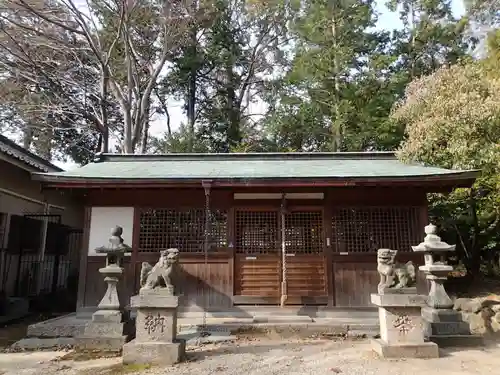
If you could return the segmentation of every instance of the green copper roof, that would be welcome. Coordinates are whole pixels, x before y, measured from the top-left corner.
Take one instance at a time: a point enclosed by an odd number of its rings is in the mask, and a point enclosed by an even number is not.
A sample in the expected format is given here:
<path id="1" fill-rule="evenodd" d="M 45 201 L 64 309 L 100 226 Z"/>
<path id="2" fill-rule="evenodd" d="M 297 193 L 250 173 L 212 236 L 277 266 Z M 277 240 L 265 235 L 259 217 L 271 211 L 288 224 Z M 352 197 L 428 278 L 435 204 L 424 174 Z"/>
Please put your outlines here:
<path id="1" fill-rule="evenodd" d="M 93 163 L 73 170 L 56 173 L 35 173 L 35 179 L 49 181 L 78 180 L 183 180 L 222 179 L 327 179 L 331 178 L 352 179 L 432 177 L 446 176 L 461 179 L 474 179 L 478 173 L 474 171 L 460 171 L 437 168 L 414 164 L 410 165 L 399 162 L 391 152 L 367 152 L 363 153 L 278 153 L 218 154 L 176 154 L 154 155 L 113 155 L 109 154 L 99 155 Z"/>

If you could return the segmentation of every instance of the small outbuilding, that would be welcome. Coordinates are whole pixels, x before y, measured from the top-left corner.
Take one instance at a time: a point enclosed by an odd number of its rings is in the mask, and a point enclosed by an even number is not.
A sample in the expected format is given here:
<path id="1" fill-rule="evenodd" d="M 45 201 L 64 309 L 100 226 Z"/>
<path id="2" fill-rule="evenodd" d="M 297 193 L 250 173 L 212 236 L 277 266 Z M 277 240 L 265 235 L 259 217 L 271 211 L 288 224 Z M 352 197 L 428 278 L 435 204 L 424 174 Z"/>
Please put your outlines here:
<path id="1" fill-rule="evenodd" d="M 67 290 L 71 280 L 71 274 L 77 274 L 83 219 L 83 207 L 71 197 L 52 190 L 41 190 L 40 183 L 31 179 L 31 173 L 62 173 L 62 169 L 22 147 L 0 134 L 0 315 L 9 314 L 5 310 L 7 305 L 34 298 L 44 299 L 47 294 L 52 294 Z M 10 299 L 10 297 L 20 297 L 17 299 Z"/>

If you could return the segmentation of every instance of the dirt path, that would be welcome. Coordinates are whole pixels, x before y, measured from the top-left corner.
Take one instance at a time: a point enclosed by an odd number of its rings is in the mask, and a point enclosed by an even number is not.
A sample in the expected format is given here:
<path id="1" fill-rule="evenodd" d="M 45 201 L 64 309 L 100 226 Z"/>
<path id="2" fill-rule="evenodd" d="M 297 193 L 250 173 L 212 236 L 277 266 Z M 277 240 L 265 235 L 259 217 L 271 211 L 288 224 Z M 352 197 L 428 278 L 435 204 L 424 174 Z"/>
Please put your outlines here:
<path id="1" fill-rule="evenodd" d="M 188 355 L 189 361 L 169 368 L 122 367 L 119 358 L 103 359 L 82 362 L 64 361 L 52 361 L 64 353 L 0 354 L 0 372 L 4 370 L 4 375 L 109 375 L 136 374 L 153 375 L 168 374 L 185 375 L 198 373 L 224 375 L 316 375 L 333 374 L 358 375 L 448 375 L 497 374 L 500 367 L 500 344 L 491 344 L 483 349 L 455 350 L 442 350 L 442 358 L 427 360 L 408 359 L 404 360 L 388 360 L 380 359 L 372 352 L 368 341 L 350 341 L 338 342 L 323 340 L 282 340 L 260 339 L 249 341 L 243 341 L 230 344 L 206 346 L 189 350 Z"/>

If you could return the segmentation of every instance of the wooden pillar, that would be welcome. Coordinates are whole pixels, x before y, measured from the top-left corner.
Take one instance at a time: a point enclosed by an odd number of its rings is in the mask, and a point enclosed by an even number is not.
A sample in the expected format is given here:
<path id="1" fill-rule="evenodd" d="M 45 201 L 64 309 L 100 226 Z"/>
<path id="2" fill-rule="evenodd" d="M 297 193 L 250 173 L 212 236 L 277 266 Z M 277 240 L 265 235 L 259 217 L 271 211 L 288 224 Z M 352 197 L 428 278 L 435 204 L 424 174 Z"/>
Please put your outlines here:
<path id="1" fill-rule="evenodd" d="M 235 270 L 234 266 L 235 262 L 235 248 L 236 244 L 235 227 L 235 213 L 234 202 L 231 198 L 231 202 L 233 202 L 228 210 L 227 228 L 228 242 L 228 253 L 229 271 L 228 280 L 230 280 L 230 283 L 228 292 L 228 296 L 231 300 L 231 305 L 235 306 L 233 296 L 234 298 Z"/>
<path id="2" fill-rule="evenodd" d="M 325 267 L 328 298 L 328 307 L 333 307 L 335 304 L 335 286 L 333 262 L 333 234 L 332 230 L 333 208 L 333 203 L 331 197 L 331 193 L 330 189 L 327 189 L 324 194 L 324 203 L 323 224 L 325 239 L 324 253 L 325 255 Z"/>
<path id="3" fill-rule="evenodd" d="M 140 207 L 134 207 L 133 222 L 132 245 L 131 243 L 132 251 L 130 262 L 130 266 L 132 269 L 130 273 L 132 276 L 129 287 L 133 295 L 139 290 L 138 279 L 139 278 L 137 266 L 139 253 L 140 227 L 140 217 L 141 211 Z"/>
<path id="4" fill-rule="evenodd" d="M 212 182 L 209 180 L 203 180 L 202 184 L 204 191 L 205 200 L 204 215 L 204 240 L 203 244 L 204 258 L 203 267 L 205 275 L 208 275 L 209 249 L 210 245 L 209 241 L 209 237 L 211 229 L 211 202 Z M 204 313 L 203 318 L 203 323 L 202 325 L 205 330 L 206 320 L 206 312 L 209 307 L 209 289 L 205 285 L 202 287 L 208 289 L 203 291 L 203 309 Z"/>
<path id="5" fill-rule="evenodd" d="M 422 232 L 423 234 L 424 230 L 424 226 L 428 225 L 430 220 L 429 219 L 428 203 L 427 196 L 427 195 L 424 191 L 423 196 L 422 203 L 420 209 L 419 225 L 422 227 L 417 229 L 419 229 L 419 233 Z"/>

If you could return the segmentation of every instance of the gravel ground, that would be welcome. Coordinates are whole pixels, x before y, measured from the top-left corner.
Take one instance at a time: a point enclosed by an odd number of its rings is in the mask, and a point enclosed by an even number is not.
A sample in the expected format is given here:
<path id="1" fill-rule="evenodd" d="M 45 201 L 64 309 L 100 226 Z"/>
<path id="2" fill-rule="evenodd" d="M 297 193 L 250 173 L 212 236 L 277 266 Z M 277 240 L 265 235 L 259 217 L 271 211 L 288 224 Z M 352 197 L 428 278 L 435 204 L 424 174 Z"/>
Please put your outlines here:
<path id="1" fill-rule="evenodd" d="M 421 360 L 414 359 L 400 360 L 390 360 L 380 359 L 372 352 L 368 341 L 292 340 L 261 338 L 263 339 L 244 340 L 222 345 L 209 345 L 197 348 L 191 348 L 188 352 L 188 361 L 169 368 L 155 368 L 123 367 L 120 363 L 120 358 L 99 359 L 85 362 L 61 361 L 53 360 L 64 353 L 32 353 L 0 354 L 0 374 L 5 371 L 3 375 L 45 375 L 49 374 L 66 375 L 131 375 L 136 374 L 153 375 L 168 374 L 185 375 L 189 374 L 246 375 L 322 375 L 327 373 L 350 375 L 442 375 L 497 374 L 500 367 L 500 345 L 492 344 L 484 349 L 452 350 L 443 350 L 439 359 Z M 6 356 L 12 356 L 10 362 Z"/>

